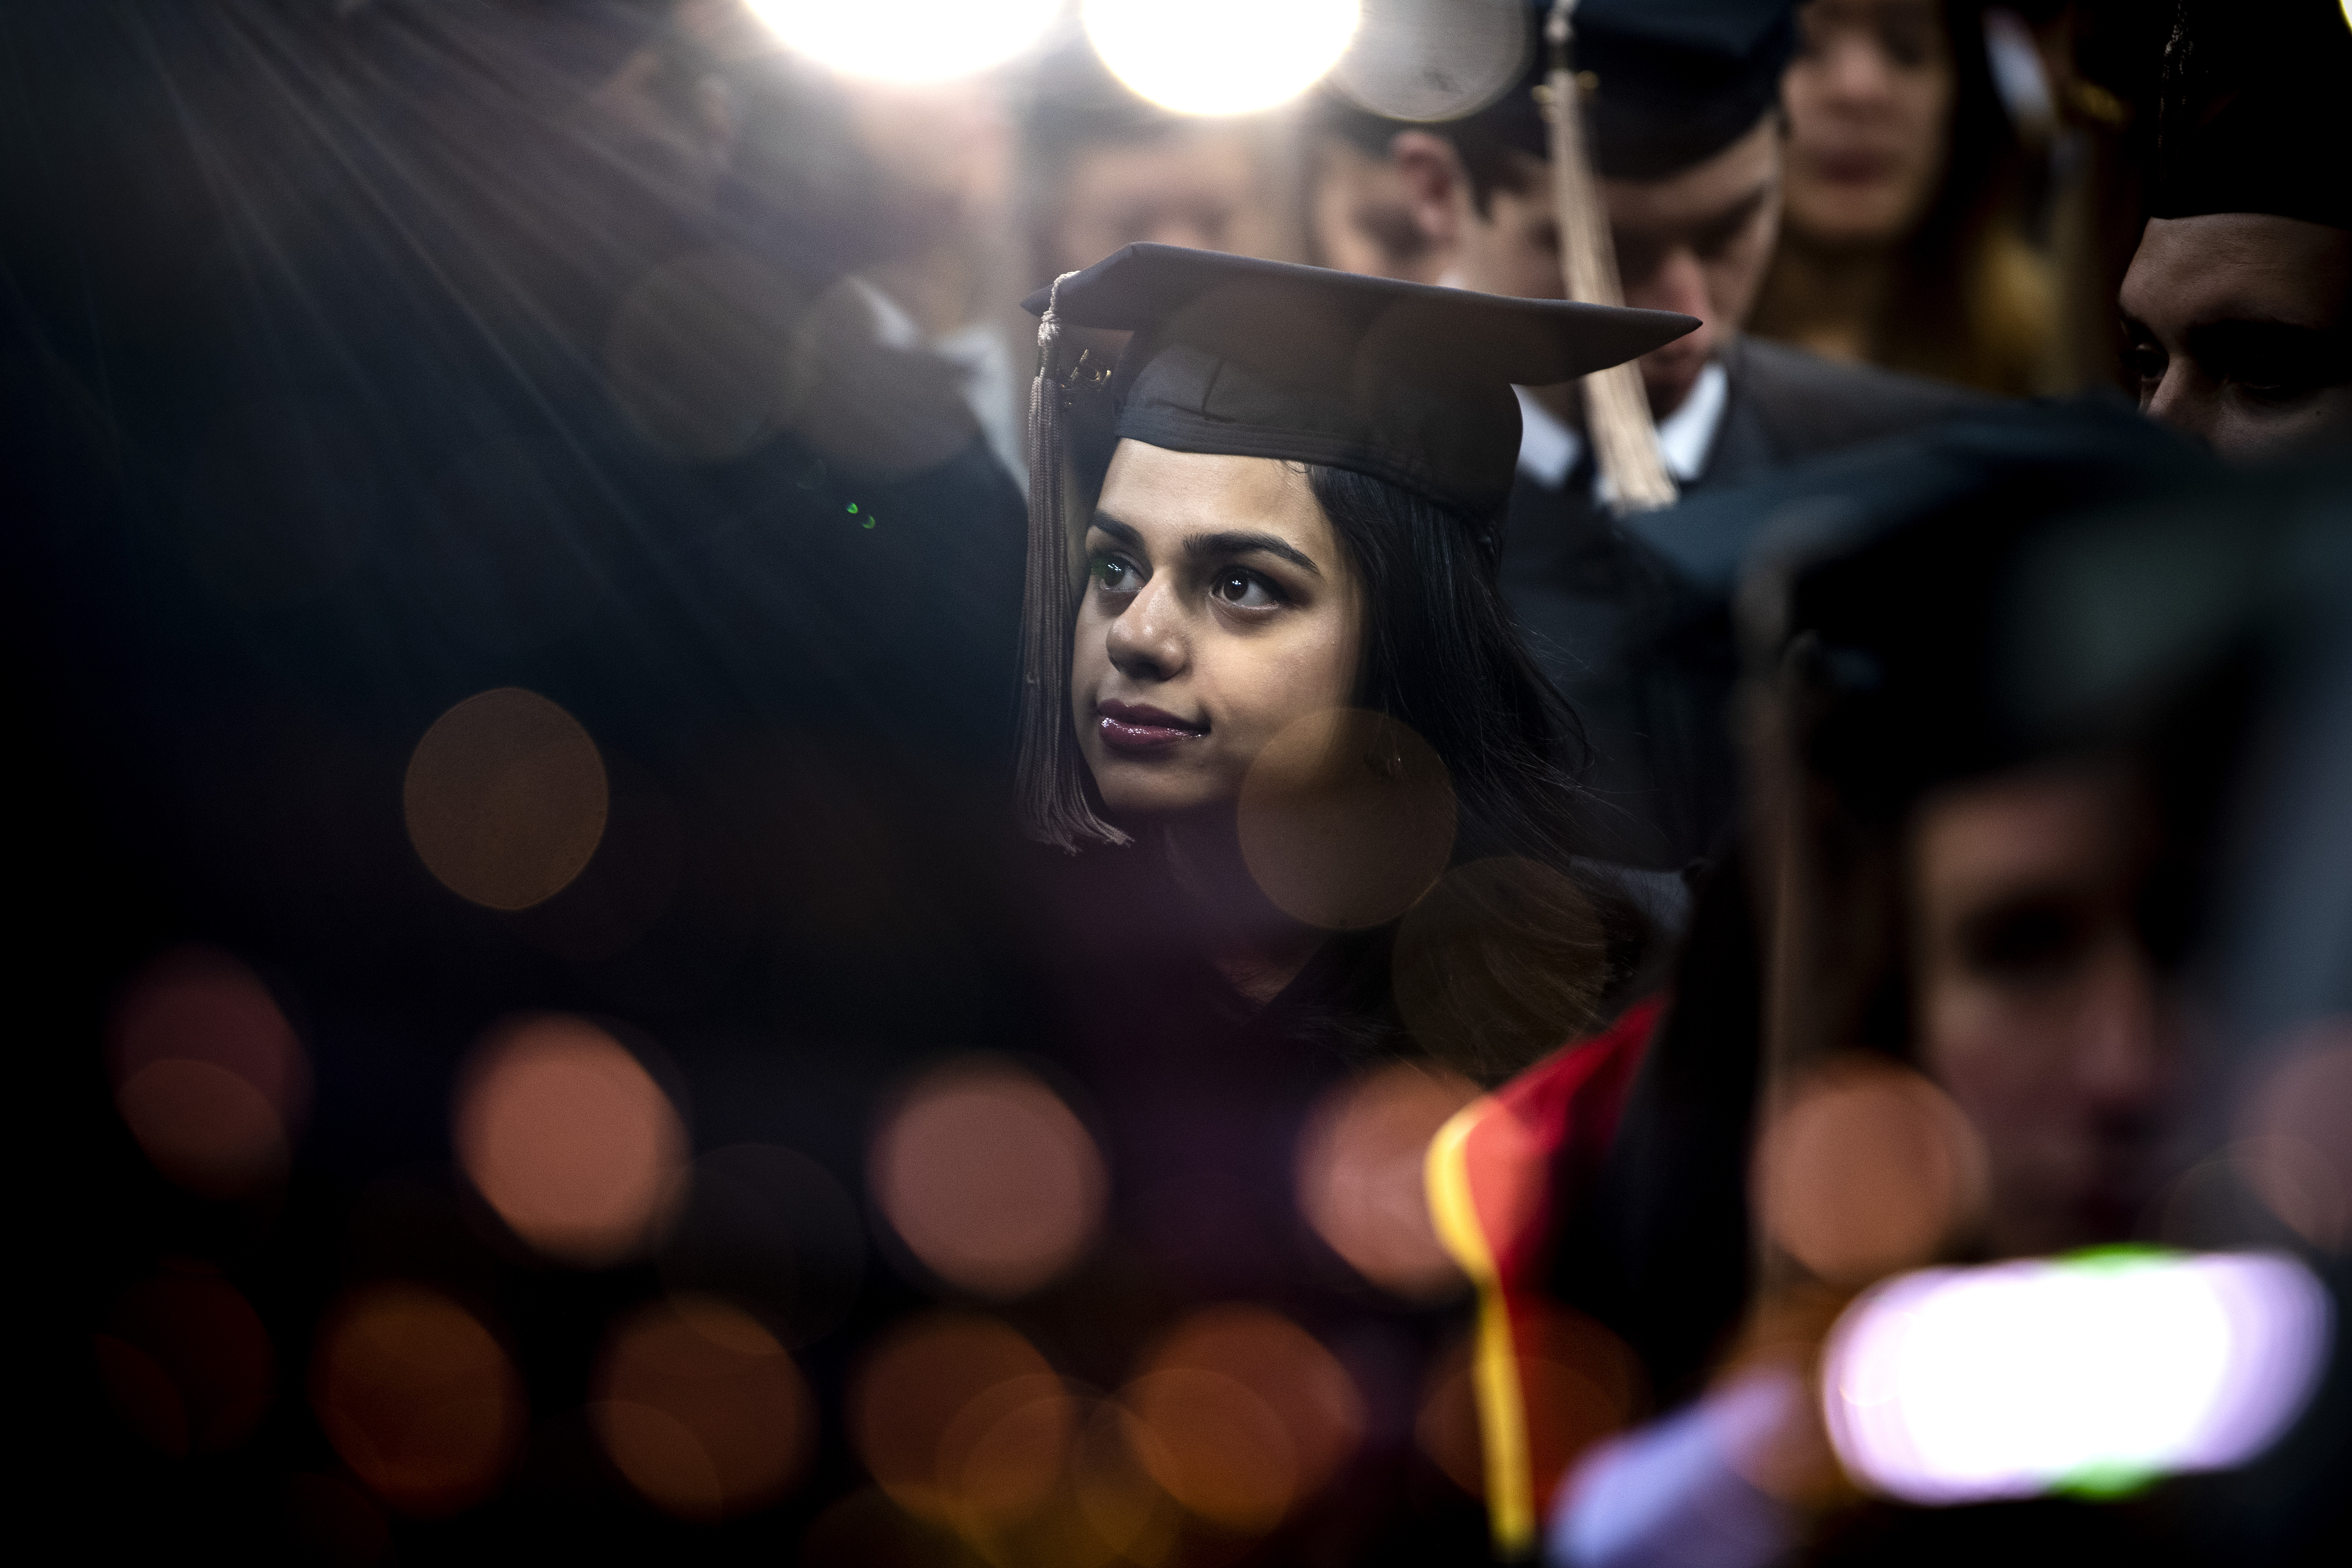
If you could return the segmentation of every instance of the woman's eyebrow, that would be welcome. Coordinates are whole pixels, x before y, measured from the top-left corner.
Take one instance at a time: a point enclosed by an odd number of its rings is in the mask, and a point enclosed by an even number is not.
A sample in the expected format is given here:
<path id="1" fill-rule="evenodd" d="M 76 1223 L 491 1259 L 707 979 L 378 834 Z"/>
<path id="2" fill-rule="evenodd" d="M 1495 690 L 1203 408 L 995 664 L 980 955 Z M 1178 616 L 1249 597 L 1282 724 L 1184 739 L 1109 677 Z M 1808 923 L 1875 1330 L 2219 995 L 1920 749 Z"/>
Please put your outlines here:
<path id="1" fill-rule="evenodd" d="M 1294 546 L 1274 535 L 1253 531 L 1220 531 L 1189 535 L 1182 542 L 1187 555 L 1196 560 L 1206 557 L 1259 552 L 1269 553 L 1318 577 L 1322 575 L 1317 563 Z"/>
<path id="2" fill-rule="evenodd" d="M 1115 540 L 1132 548 L 1141 550 L 1143 542 L 1139 533 L 1135 528 L 1109 514 L 1097 510 L 1090 520 L 1090 526 L 1111 536 Z"/>

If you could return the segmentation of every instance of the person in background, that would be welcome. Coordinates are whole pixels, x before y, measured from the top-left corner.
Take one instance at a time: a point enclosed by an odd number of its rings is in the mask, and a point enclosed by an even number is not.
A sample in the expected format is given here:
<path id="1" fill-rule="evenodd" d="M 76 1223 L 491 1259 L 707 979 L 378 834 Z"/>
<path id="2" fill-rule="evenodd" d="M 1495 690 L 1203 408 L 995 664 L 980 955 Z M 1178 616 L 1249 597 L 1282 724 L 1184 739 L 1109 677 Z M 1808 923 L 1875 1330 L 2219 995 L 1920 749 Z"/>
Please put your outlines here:
<path id="1" fill-rule="evenodd" d="M 1438 282 L 1447 259 L 1419 220 L 1402 170 L 1390 155 L 1394 137 L 1408 126 L 1360 109 L 1333 92 L 1320 94 L 1308 129 L 1307 207 L 1309 260 L 1341 271 L 1426 283 Z"/>
<path id="2" fill-rule="evenodd" d="M 2352 79 L 2352 20 L 2331 0 L 2272 0 L 2229 5 L 2182 0 L 2164 58 L 2152 215 L 2119 293 L 2126 352 L 2144 413 L 2231 459 L 2262 459 L 2352 446 L 2352 161 L 2342 156 L 2344 85 Z"/>
<path id="3" fill-rule="evenodd" d="M 1775 1561 L 1907 1562 L 2063 1539 L 2084 1560 L 2300 1561 L 2342 1503 L 2333 1474 L 2294 1456 L 2236 1489 L 2180 1493 L 2147 1509 L 2053 1501 L 1961 1518 L 1864 1497 L 1841 1474 L 1822 1426 L 1816 1358 L 1825 1333 L 1859 1291 L 1899 1273 L 2126 1246 L 2296 1247 L 2290 1209 L 2227 1208 L 2210 1195 L 2231 1116 L 2208 1103 L 2243 1083 L 2245 1038 L 2218 1017 L 2215 975 L 2244 937 L 2222 850 L 2246 828 L 2239 795 L 2273 702 L 2310 678 L 2314 629 L 2341 621 L 2341 590 L 2220 588 L 2214 567 L 2346 536 L 2289 488 L 2255 488 L 2087 408 L 2036 430 L 1987 422 L 1970 440 L 1900 451 L 1825 483 L 1866 521 L 1753 581 L 1759 700 L 1752 757 L 1759 1006 L 1737 1051 L 1751 1059 L 1752 1103 L 1729 1129 L 1745 1167 L 1721 1166 L 1717 1205 L 1746 1220 L 1715 1242 L 1748 1277 L 1744 1302 L 1719 1295 L 1714 1332 L 1680 1368 L 1658 1363 L 1664 1418 L 1586 1455 L 1552 1511 L 1549 1561 L 1593 1568 L 1695 1561 L 1743 1568 Z M 1612 1174 L 1651 1173 L 1599 1194 L 1600 1226 L 1563 1236 L 1553 1279 L 1629 1334 L 1648 1327 L 1633 1300 L 1589 1285 L 1613 1269 L 1604 1236 L 1647 1235 L 1650 1300 L 1689 1285 L 1696 1230 L 1640 1203 L 1671 1190 L 1683 1144 L 1643 1142 L 1701 1103 L 1664 1043 L 1630 1104 Z M 2153 583 L 2231 627 L 2144 625 L 2132 642 L 2092 656 L 2052 633 L 2146 602 Z M 1993 1429 L 1969 1462 L 2024 1452 L 2047 1434 Z M 2162 1387 L 2168 1357 L 2152 1356 L 2142 1376 Z M 2308 1436 L 2341 1455 L 2342 1426 Z M 2302 492 L 2340 505 L 2340 480 Z"/>
<path id="4" fill-rule="evenodd" d="M 2055 390 L 2065 374 L 2057 355 L 2056 298 L 2048 262 L 2025 238 L 2021 219 L 2024 167 L 2019 139 L 1997 91 L 1988 58 L 1983 6 L 1975 0 L 1811 0 L 1799 10 L 1801 45 L 1781 85 L 1786 121 L 1784 203 L 1780 237 L 1750 324 L 1756 332 L 1842 361 L 1874 363 L 2013 396 Z"/>
<path id="5" fill-rule="evenodd" d="M 1906 838 L 1910 809 L 1943 784 L 1998 772 L 2020 757 L 1990 723 L 1983 673 L 1993 667 L 1981 616 L 2019 534 L 2084 500 L 2147 498 L 2200 475 L 2204 465 L 2124 410 L 2000 409 L 1685 503 L 1683 523 L 1704 533 L 1723 515 L 1754 511 L 1822 521 L 1838 531 L 1816 549 L 1834 563 L 1837 539 L 1893 538 L 1866 565 L 1832 577 L 1833 601 L 1790 568 L 1755 572 L 1739 594 L 1749 693 L 1742 826 L 1702 879 L 1667 987 L 1600 1034 L 1539 1063 L 1458 1116 L 1433 1148 L 1429 1183 L 1443 1232 L 1507 1332 L 1482 1337 L 1481 1426 L 1525 1457 L 1489 1483 L 1499 1545 L 1531 1548 L 1578 1455 L 1599 1434 L 1542 1368 L 1565 1354 L 1590 1377 L 1593 1338 L 1636 1363 L 1656 1410 L 1685 1407 L 1717 1372 L 1759 1287 L 1748 1175 L 1766 1086 L 1795 1050 L 1811 1062 L 1859 1042 L 1888 1058 L 1949 1065 L 1989 1112 L 2016 1127 L 2011 1235 L 2111 1239 L 2115 1214 L 2146 1197 L 2156 1143 L 2154 1033 L 2086 1048 L 2078 1004 L 2145 981 L 2146 967 L 2121 963 L 2147 847 L 2117 803 L 2139 800 L 2128 773 L 2092 769 L 1977 800 L 1955 791 L 1952 815 Z M 2024 862 L 1976 864 L 1968 837 L 2018 833 L 2053 816 L 2099 831 L 2019 836 Z"/>
<path id="6" fill-rule="evenodd" d="M 816 443 L 772 394 L 793 363 L 788 306 L 829 293 L 851 246 L 805 163 L 743 190 L 765 105 L 748 104 L 727 166 L 649 150 L 596 99 L 617 76 L 699 101 L 703 71 L 648 6 L 378 1 L 361 6 L 258 4 L 8 13 L 12 110 L 61 150 L 40 180 L 11 179 L 6 415 L 11 667 L 26 672 L 32 797 L 59 845 L 107 846 L 102 857 L 37 856 L 19 883 L 45 920 L 28 1007 L 58 1024 L 59 1124 L 81 1177 L 26 1267 L 85 1282 L 55 1302 L 61 1342 L 86 1345 L 116 1291 L 153 1273 L 159 1235 L 206 1273 L 287 1280 L 244 1311 L 257 1346 L 325 1343 L 354 1251 L 377 1254 L 379 1176 L 406 1191 L 389 1269 L 510 1326 L 516 1385 L 583 1376 L 619 1301 L 602 1270 L 542 1268 L 457 1208 L 448 1118 L 456 1062 L 499 1018 L 585 1007 L 635 1042 L 659 1035 L 667 1090 L 722 1112 L 749 1142 L 795 1146 L 858 1191 L 873 1107 L 917 1054 L 1001 1041 L 972 976 L 1006 973 L 968 938 L 1008 924 L 991 882 L 1018 630 L 1022 505 L 966 416 L 928 467 L 878 473 Z M 182 1475 L 112 1414 L 92 1371 L 57 1379 L 54 1500 L 100 1556 L 137 1561 L 193 1532 L 226 1555 L 478 1556 L 518 1538 L 565 1557 L 695 1558 L 710 1551 L 709 1525 L 669 1520 L 619 1480 L 516 1482 L 492 1506 L 409 1531 L 342 1469 L 329 1526 L 288 1512 L 286 1477 L 339 1462 L 299 1388 L 235 1352 L 258 1429 L 198 1483 L 222 1505 L 187 1524 Z M 318 1221 L 247 1227 L 161 1181 L 120 1118 L 100 1055 L 105 1016 L 158 953 L 194 941 L 237 953 L 300 1008 L 290 1072 L 321 1083 L 310 1134 L 263 1201 Z M 529 911 L 491 912 L 420 860 L 404 769 L 440 714 L 520 686 L 594 743 L 593 864 Z M 761 1244 L 793 1273 L 769 1302 L 859 1298 L 832 1342 L 846 1351 L 908 1300 L 877 1279 L 852 1219 L 845 1263 L 793 1242 Z M 771 1561 L 795 1561 L 811 1516 L 866 1484 L 841 1421 L 799 1425 L 825 1480 L 730 1537 Z M 583 824 L 543 783 L 526 782 L 509 825 Z M 904 398 L 864 430 L 877 447 L 913 425 Z M 69 879 L 97 874 L 121 896 L 82 899 Z M 782 299 L 726 287 L 748 273 Z"/>
<path id="7" fill-rule="evenodd" d="M 1666 468 L 1688 494 L 1737 486 L 1806 457 L 1906 430 L 1963 410 L 1972 399 L 1958 391 L 1759 341 L 1742 331 L 1773 252 L 1780 205 L 1783 133 L 1778 87 L 1796 36 L 1789 0 L 1711 0 L 1666 14 L 1630 0 L 1589 0 L 1576 12 L 1576 62 L 1584 79 L 1589 146 L 1605 200 L 1626 302 L 1697 316 L 1701 328 L 1639 362 Z M 1616 859 L 1651 868 L 1679 869 L 1712 850 L 1731 812 L 1719 669 L 1729 651 L 1710 646 L 1684 659 L 1643 653 L 1681 595 L 1644 535 L 1672 526 L 1672 511 L 1620 520 L 1598 493 L 1576 386 L 1523 389 L 1519 479 L 1506 527 L 1502 582 L 1543 663 L 1580 712 L 1591 757 L 1587 776 L 1618 816 Z M 1490 293 L 1557 297 L 1564 292 L 1538 69 L 1493 105 L 1465 120 L 1395 135 L 1391 152 L 1448 281 Z"/>
<path id="8" fill-rule="evenodd" d="M 845 81 L 841 88 L 854 142 L 877 177 L 870 192 L 883 247 L 876 260 L 852 276 L 871 313 L 877 342 L 897 351 L 927 353 L 943 362 L 999 463 L 1018 481 L 1026 481 L 1021 423 L 1026 409 L 1026 331 L 1001 300 L 1021 267 L 1013 205 L 1015 132 L 1001 77 L 985 75 L 934 84 L 906 85 Z"/>
<path id="9" fill-rule="evenodd" d="M 1190 117 L 1171 113 L 1141 100 L 1112 77 L 1091 48 L 1080 44 L 1048 58 L 1036 68 L 1021 128 L 1020 155 L 1033 279 L 1039 282 L 1089 266 L 1130 242 L 1144 241 L 1276 259 L 1298 259 L 1299 245 L 1292 225 L 1285 221 L 1267 127 L 1254 119 Z"/>
<path id="10" fill-rule="evenodd" d="M 1015 486 L 1026 483 L 1020 426 L 1026 409 L 1027 330 L 1003 303 L 1023 271 L 1013 205 L 1014 131 L 1003 72 L 908 84 L 831 73 L 787 49 L 745 8 L 708 0 L 678 0 L 656 37 L 601 85 L 583 107 L 583 122 L 664 153 L 674 199 L 701 209 L 702 219 L 749 231 L 750 249 L 772 266 L 814 248 L 835 283 L 821 300 L 771 301 L 769 309 L 799 315 L 793 355 L 809 354 L 880 384 L 851 392 L 847 379 L 835 383 L 834 423 L 861 425 L 862 434 L 841 443 L 845 456 L 885 456 L 895 468 L 922 468 L 975 435 Z M 895 421 L 925 432 L 896 453 L 884 431 Z"/>

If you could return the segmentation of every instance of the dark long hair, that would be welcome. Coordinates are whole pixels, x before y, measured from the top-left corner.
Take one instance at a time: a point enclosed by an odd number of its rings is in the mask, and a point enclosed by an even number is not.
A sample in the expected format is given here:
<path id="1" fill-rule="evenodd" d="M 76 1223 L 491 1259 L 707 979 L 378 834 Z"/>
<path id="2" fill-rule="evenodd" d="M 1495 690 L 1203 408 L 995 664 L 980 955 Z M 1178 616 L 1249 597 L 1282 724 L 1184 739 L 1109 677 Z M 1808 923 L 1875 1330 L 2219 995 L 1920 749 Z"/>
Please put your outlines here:
<path id="1" fill-rule="evenodd" d="M 1590 1028 L 1641 950 L 1648 925 L 1631 901 L 1580 864 L 1592 808 L 1575 775 L 1586 748 L 1575 713 L 1530 658 L 1496 580 L 1499 519 L 1467 519 L 1389 481 L 1339 468 L 1303 465 L 1313 494 L 1352 557 L 1363 588 L 1365 648 L 1355 704 L 1409 726 L 1444 762 L 1454 794 L 1456 829 L 1451 870 L 1399 921 L 1349 941 L 1369 945 L 1369 962 L 1349 964 L 1324 1000 L 1325 1017 L 1359 1047 L 1410 1050 L 1437 1058 L 1478 1079 L 1494 1081 Z M 1038 682 L 1023 696 L 1037 726 L 1058 726 L 1061 745 L 1024 751 L 1021 790 L 1036 836 L 1072 849 L 1126 842 L 1106 820 L 1068 730 L 1066 634 L 1060 645 L 1065 680 Z"/>
<path id="2" fill-rule="evenodd" d="M 1574 711 L 1531 658 L 1496 583 L 1497 520 L 1467 520 L 1390 482 L 1342 468 L 1309 466 L 1311 491 L 1353 556 L 1364 588 L 1365 650 L 1358 702 L 1412 728 L 1447 765 L 1457 804 L 1454 868 L 1408 912 L 1392 931 L 1387 997 L 1362 999 L 1370 1021 L 1393 1019 L 1413 1046 L 1480 1081 L 1496 1082 L 1590 1028 L 1639 952 L 1646 924 L 1626 899 L 1580 871 L 1578 861 L 1592 807 L 1571 771 L 1585 758 L 1585 741 Z"/>
<path id="3" fill-rule="evenodd" d="M 1937 196 L 1902 247 L 1903 265 L 1881 329 L 1881 363 L 1910 372 L 1962 380 L 2004 395 L 2021 395 L 2047 389 L 2015 378 L 2019 367 L 2004 361 L 2032 342 L 2032 303 L 2011 290 L 2002 269 L 2023 242 L 2021 207 L 2027 186 L 2026 152 L 1994 83 L 1982 0 L 1942 0 L 1942 16 L 1955 93 L 1948 126 L 1947 163 Z"/>
<path id="4" fill-rule="evenodd" d="M 1359 705 L 1403 722 L 1427 741 L 1448 768 L 1460 812 L 1457 842 L 1469 858 L 1509 854 L 1562 865 L 1582 847 L 1575 833 L 1584 816 L 1581 793 L 1569 770 L 1584 753 L 1582 731 L 1572 710 L 1528 654 L 1496 580 L 1496 523 L 1462 518 L 1397 485 L 1348 469 L 1313 465 L 1307 469 L 1312 493 L 1353 557 L 1364 590 L 1365 650 Z"/>
<path id="5" fill-rule="evenodd" d="M 1872 328 L 1868 356 L 1876 364 L 2015 396 L 2042 391 L 2042 342 L 2053 329 L 2048 297 L 2033 287 L 2034 254 L 2026 240 L 2026 212 L 2032 199 L 2031 157 L 1996 86 L 1985 27 L 1986 0 L 1938 0 L 1940 26 L 1953 79 L 1953 100 L 1947 117 L 1945 162 L 1935 195 L 1909 233 L 1895 243 L 1894 284 Z M 1796 326 L 1780 284 L 1785 276 L 1778 265 L 1767 275 L 1748 322 L 1749 331 L 1767 338 L 1787 336 Z"/>

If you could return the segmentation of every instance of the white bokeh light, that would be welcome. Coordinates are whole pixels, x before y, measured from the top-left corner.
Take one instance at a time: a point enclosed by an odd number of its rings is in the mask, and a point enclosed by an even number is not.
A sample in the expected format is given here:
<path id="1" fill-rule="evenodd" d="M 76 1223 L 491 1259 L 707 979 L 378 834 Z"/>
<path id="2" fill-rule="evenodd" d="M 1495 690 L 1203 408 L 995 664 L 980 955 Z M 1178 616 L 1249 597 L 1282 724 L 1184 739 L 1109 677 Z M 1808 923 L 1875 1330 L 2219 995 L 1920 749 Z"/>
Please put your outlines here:
<path id="1" fill-rule="evenodd" d="M 1061 0 L 896 0 L 887 5 L 861 0 L 746 0 L 751 11 L 789 47 L 846 75 L 904 82 L 937 81 L 973 74 L 1002 65 L 1039 43 L 1061 11 Z"/>
<path id="2" fill-rule="evenodd" d="M 1226 116 L 1271 108 L 1300 94 L 1330 70 L 1347 48 L 1359 22 L 1358 0 L 1087 0 L 1081 13 L 1087 36 L 1108 68 L 1136 93 L 1177 113 Z"/>
<path id="3" fill-rule="evenodd" d="M 1823 1377 L 1823 1407 L 1841 1461 L 1864 1484 L 1906 1501 L 1934 1505 L 2021 1498 L 2059 1489 L 2117 1492 L 2164 1474 L 2229 1468 L 2252 1458 L 2281 1436 L 2310 1395 L 2329 1352 L 2332 1311 L 2324 1287 L 2296 1261 L 2269 1255 L 2153 1255 L 1920 1271 L 1891 1281 L 1850 1308 L 1830 1339 Z"/>

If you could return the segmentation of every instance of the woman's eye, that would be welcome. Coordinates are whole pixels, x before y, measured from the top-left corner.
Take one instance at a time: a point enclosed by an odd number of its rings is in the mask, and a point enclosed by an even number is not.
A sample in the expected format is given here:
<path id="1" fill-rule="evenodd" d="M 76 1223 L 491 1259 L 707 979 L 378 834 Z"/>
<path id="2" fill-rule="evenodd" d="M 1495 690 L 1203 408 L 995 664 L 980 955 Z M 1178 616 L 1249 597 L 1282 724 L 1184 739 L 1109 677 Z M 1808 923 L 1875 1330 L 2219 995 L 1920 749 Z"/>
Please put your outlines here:
<path id="1" fill-rule="evenodd" d="M 1238 570 L 1229 570 L 1216 576 L 1212 585 L 1213 596 L 1234 607 L 1250 609 L 1270 607 L 1281 602 L 1281 596 L 1255 574 Z"/>
<path id="2" fill-rule="evenodd" d="M 1928 64 L 1935 49 L 1936 42 L 1930 24 L 1921 20 L 1891 19 L 1879 32 L 1880 47 L 1891 63 L 1900 69 L 1916 70 Z"/>
<path id="3" fill-rule="evenodd" d="M 1129 593 L 1136 589 L 1138 575 L 1129 563 L 1115 557 L 1098 557 L 1091 564 L 1090 572 L 1097 584 L 1108 593 Z"/>
<path id="4" fill-rule="evenodd" d="M 2147 342 L 2133 342 L 2124 350 L 2124 362 L 2127 372 L 2141 382 L 2153 384 L 2161 380 L 2168 363 L 2168 355 L 2159 345 Z"/>

